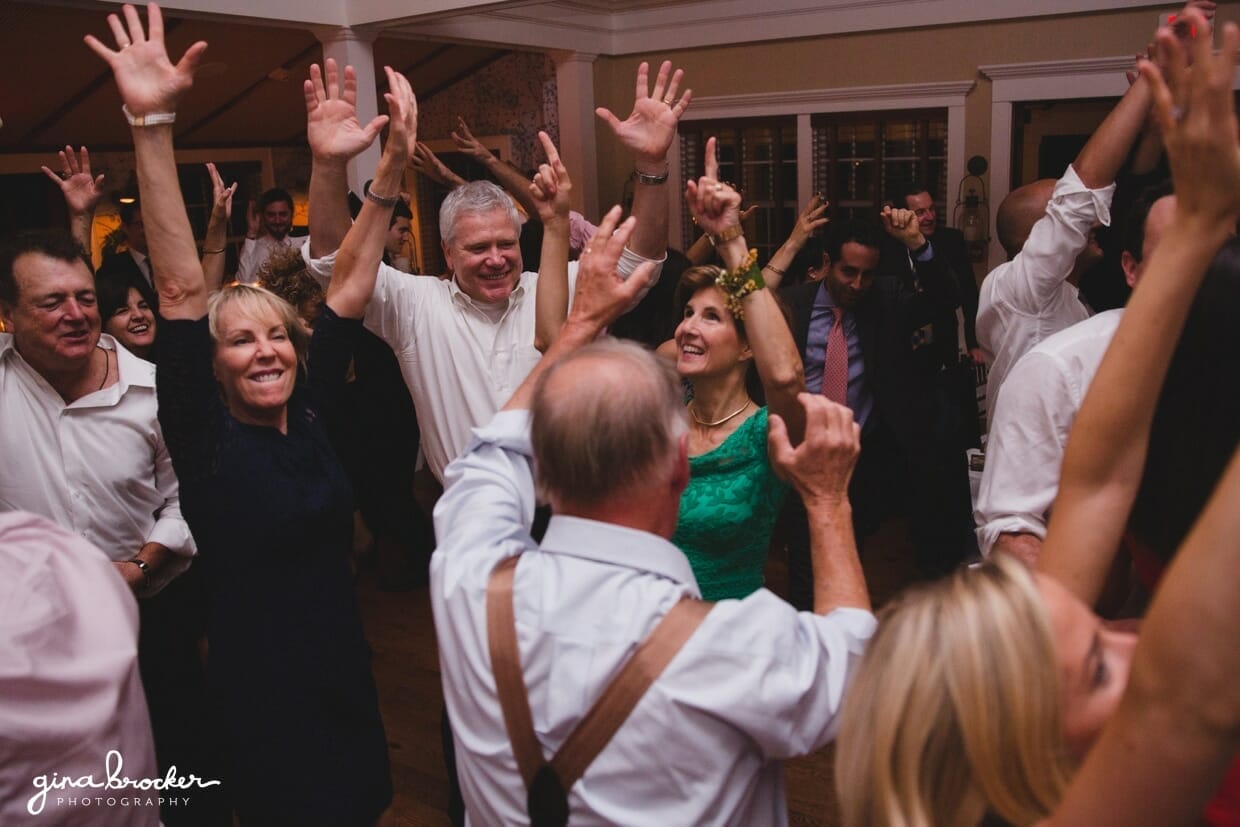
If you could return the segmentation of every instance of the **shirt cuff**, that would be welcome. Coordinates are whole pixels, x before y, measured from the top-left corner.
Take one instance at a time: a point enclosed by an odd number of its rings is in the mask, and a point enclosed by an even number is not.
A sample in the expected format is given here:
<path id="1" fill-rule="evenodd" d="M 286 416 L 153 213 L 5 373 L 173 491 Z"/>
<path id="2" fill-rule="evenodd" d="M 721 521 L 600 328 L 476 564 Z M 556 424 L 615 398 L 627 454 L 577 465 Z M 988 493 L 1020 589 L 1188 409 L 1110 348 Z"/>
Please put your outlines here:
<path id="1" fill-rule="evenodd" d="M 152 572 L 150 587 L 147 596 L 157 593 L 176 577 L 185 572 L 190 566 L 197 550 L 188 526 L 183 519 L 165 517 L 158 520 L 146 538 L 146 543 L 157 543 L 169 549 L 172 553 L 158 570 Z"/>
<path id="2" fill-rule="evenodd" d="M 1097 189 L 1089 189 L 1080 178 L 1073 166 L 1069 165 L 1068 169 L 1055 185 L 1052 196 L 1052 203 L 1074 195 L 1086 195 L 1093 204 L 1093 208 L 1098 221 L 1105 226 L 1111 226 L 1111 213 L 1110 209 L 1116 186 L 1114 182 L 1104 187 Z"/>
<path id="3" fill-rule="evenodd" d="M 835 609 L 824 616 L 819 616 L 823 622 L 829 621 L 833 627 L 846 633 L 858 642 L 866 642 L 872 637 L 877 628 L 877 621 L 875 615 L 870 611 L 859 608 L 846 607 Z"/>
<path id="4" fill-rule="evenodd" d="M 303 260 L 306 264 L 308 272 L 319 281 L 330 279 L 333 272 L 336 256 L 338 251 L 334 251 L 320 258 L 312 258 L 310 251 L 310 244 L 301 244 L 300 251 Z"/>
<path id="5" fill-rule="evenodd" d="M 1046 531 L 1046 523 L 1030 515 L 1012 515 L 992 520 L 980 526 L 976 530 L 980 552 L 984 559 L 989 557 L 1000 535 L 1005 533 L 1014 534 L 1030 534 L 1044 540 Z"/>
<path id="6" fill-rule="evenodd" d="M 493 445 L 502 449 L 532 457 L 532 450 L 530 436 L 530 411 L 522 409 L 499 411 L 488 424 L 474 428 L 466 454 L 483 445 Z"/>

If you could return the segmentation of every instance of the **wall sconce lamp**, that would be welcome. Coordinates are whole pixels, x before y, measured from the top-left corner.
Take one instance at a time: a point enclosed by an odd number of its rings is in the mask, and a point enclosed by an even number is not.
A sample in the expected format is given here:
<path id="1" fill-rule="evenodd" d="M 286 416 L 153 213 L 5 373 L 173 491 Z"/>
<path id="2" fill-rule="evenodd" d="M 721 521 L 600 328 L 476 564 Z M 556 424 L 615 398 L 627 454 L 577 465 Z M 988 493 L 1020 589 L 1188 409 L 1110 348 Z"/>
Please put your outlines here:
<path id="1" fill-rule="evenodd" d="M 990 240 L 989 231 L 989 213 L 986 186 L 982 177 L 989 167 L 985 158 L 976 154 L 967 161 L 968 175 L 962 178 L 958 186 L 957 197 L 953 214 L 953 225 L 961 230 L 972 262 L 980 262 L 985 259 L 987 246 Z"/>

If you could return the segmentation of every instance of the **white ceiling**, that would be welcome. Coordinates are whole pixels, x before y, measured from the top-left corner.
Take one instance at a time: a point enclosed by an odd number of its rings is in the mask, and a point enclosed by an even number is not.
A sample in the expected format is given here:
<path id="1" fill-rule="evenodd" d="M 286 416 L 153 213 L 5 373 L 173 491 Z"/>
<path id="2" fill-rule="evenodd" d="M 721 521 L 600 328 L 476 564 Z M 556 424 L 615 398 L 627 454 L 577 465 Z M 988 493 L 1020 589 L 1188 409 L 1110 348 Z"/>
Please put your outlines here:
<path id="1" fill-rule="evenodd" d="M 608 55 L 853 32 L 972 23 L 980 21 L 1083 13 L 1093 11 L 1170 5 L 1140 0 L 842 0 L 503 0 L 249 0 L 167 0 L 165 7 L 206 14 L 295 23 L 347 25 L 401 36 L 494 44 L 518 48 L 561 49 Z"/>

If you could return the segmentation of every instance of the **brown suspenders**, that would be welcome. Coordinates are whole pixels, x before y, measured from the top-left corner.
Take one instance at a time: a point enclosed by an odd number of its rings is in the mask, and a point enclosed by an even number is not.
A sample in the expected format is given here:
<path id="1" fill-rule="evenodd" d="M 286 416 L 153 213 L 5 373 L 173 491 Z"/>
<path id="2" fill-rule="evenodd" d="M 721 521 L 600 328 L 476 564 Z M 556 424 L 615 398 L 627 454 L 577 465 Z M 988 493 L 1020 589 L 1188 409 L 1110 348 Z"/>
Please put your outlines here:
<path id="1" fill-rule="evenodd" d="M 502 560 L 493 570 L 487 591 L 487 629 L 491 662 L 507 732 L 527 794 L 527 806 L 534 825 L 567 824 L 567 793 L 628 717 L 647 690 L 709 613 L 715 604 L 684 597 L 665 616 L 603 692 L 549 762 L 545 760 L 535 734 L 517 644 L 512 585 L 519 555 Z"/>

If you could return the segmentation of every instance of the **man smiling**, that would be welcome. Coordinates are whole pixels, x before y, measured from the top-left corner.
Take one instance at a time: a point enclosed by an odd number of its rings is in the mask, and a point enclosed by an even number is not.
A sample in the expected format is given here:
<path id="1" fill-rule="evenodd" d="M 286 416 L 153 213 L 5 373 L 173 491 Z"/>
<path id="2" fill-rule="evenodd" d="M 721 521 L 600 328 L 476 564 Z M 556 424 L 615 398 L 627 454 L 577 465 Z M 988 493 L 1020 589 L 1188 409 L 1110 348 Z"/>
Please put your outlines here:
<path id="1" fill-rule="evenodd" d="M 524 270 L 519 244 L 521 222 L 509 196 L 496 184 L 477 180 L 450 192 L 440 209 L 440 232 L 445 260 L 452 277 L 411 276 L 381 264 L 364 324 L 392 347 L 414 401 L 425 457 L 433 476 L 442 483 L 444 467 L 467 447 L 474 427 L 487 423 L 519 386 L 541 356 L 535 345 L 535 293 L 540 274 Z M 633 113 L 623 122 L 609 112 L 604 117 L 618 140 L 632 153 L 637 174 L 632 212 L 638 222 L 618 269 L 630 275 L 643 261 L 663 259 L 666 250 L 668 213 L 666 156 L 691 95 L 676 97 L 681 75 L 664 62 L 651 90 L 646 63 L 640 65 Z M 324 282 L 331 277 L 335 254 L 319 257 L 340 229 L 329 224 L 347 217 L 344 204 L 316 204 L 312 187 L 310 216 L 313 253 L 302 248 L 312 275 Z M 575 280 L 575 263 L 569 265 L 569 293 Z M 396 197 L 391 193 L 368 193 L 367 198 Z M 331 162 L 316 154 L 315 163 Z"/>

